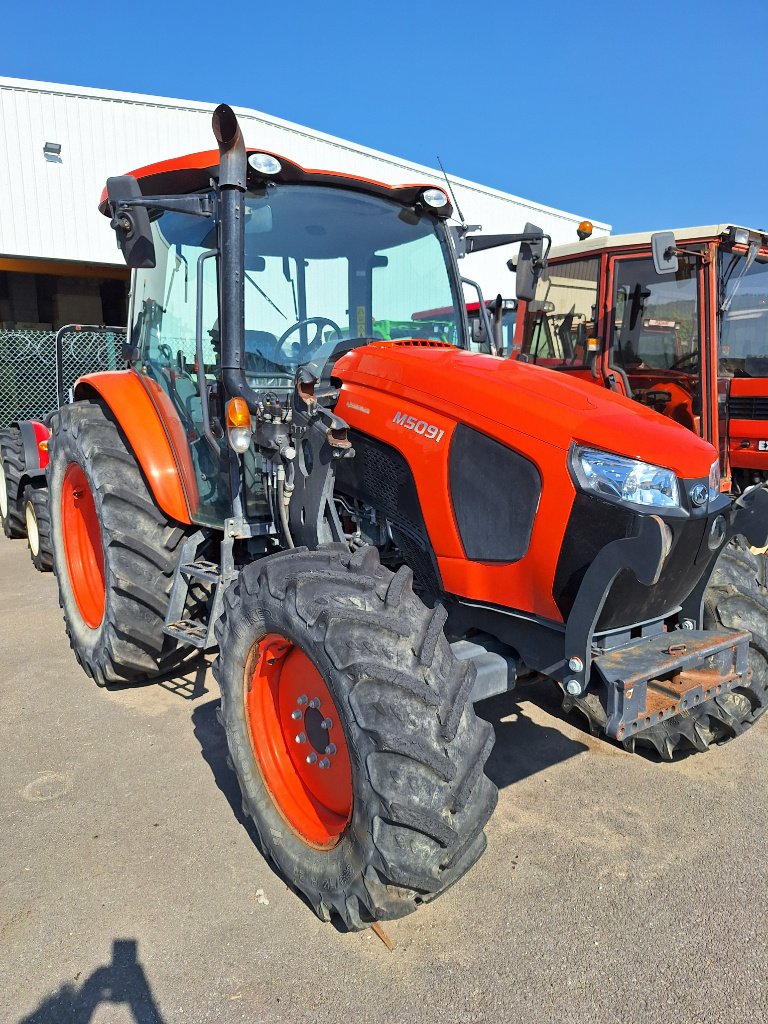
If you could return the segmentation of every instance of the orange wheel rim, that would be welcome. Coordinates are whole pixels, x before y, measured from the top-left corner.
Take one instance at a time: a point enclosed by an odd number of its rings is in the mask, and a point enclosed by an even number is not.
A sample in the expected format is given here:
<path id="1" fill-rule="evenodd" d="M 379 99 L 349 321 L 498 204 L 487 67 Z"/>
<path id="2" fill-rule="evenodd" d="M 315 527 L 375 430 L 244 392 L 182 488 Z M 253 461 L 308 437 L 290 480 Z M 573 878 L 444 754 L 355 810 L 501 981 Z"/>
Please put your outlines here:
<path id="1" fill-rule="evenodd" d="M 103 619 L 105 603 L 104 560 L 100 526 L 91 489 L 83 469 L 77 463 L 71 463 L 66 470 L 62 486 L 61 509 L 63 544 L 71 588 L 80 614 L 87 626 L 95 630 Z"/>
<path id="2" fill-rule="evenodd" d="M 324 850 L 337 844 L 351 817 L 353 800 L 351 767 L 348 748 L 335 703 L 317 668 L 305 653 L 280 634 L 269 634 L 252 647 L 244 675 L 244 702 L 252 751 L 273 801 L 290 826 L 310 845 Z"/>

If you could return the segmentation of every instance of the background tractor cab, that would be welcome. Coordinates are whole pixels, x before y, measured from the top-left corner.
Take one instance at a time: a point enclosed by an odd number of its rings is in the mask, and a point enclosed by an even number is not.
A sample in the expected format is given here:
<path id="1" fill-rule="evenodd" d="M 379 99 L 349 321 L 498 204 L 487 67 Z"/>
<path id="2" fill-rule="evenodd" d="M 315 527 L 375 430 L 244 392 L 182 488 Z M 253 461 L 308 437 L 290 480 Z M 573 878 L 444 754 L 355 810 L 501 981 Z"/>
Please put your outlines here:
<path id="1" fill-rule="evenodd" d="M 547 269 L 539 282 L 534 301 L 524 303 L 518 316 L 513 352 L 522 360 L 553 368 L 621 393 L 667 416 L 712 442 L 720 450 L 723 478 L 738 490 L 768 478 L 768 234 L 727 224 L 659 233 L 593 238 L 552 249 Z"/>
<path id="2" fill-rule="evenodd" d="M 517 299 L 504 299 L 499 295 L 493 300 L 488 300 L 482 305 L 480 301 L 468 302 L 465 307 L 469 324 L 468 346 L 470 351 L 507 357 L 512 353 L 515 328 L 517 305 Z M 418 311 L 413 314 L 413 321 L 430 324 L 441 323 L 450 311 L 448 308 Z M 488 329 L 489 322 L 491 327 L 490 335 Z"/>

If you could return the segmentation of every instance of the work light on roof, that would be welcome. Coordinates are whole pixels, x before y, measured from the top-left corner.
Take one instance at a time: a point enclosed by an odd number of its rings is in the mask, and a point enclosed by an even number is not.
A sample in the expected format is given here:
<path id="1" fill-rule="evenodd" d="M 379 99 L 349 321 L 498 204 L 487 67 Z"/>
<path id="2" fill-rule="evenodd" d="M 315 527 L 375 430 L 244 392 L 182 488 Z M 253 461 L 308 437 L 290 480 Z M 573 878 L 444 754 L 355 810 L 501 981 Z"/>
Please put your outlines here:
<path id="1" fill-rule="evenodd" d="M 275 175 L 279 173 L 281 169 L 281 163 L 277 158 L 269 154 L 263 153 L 252 153 L 248 159 L 249 165 L 256 171 L 261 174 L 270 175 Z"/>
<path id="2" fill-rule="evenodd" d="M 433 208 L 437 209 L 445 207 L 448 203 L 448 199 L 443 191 L 437 188 L 428 188 L 423 191 L 421 196 L 424 203 Z"/>
<path id="3" fill-rule="evenodd" d="M 749 230 L 745 228 L 737 227 L 732 228 L 733 244 L 738 245 L 749 245 Z"/>

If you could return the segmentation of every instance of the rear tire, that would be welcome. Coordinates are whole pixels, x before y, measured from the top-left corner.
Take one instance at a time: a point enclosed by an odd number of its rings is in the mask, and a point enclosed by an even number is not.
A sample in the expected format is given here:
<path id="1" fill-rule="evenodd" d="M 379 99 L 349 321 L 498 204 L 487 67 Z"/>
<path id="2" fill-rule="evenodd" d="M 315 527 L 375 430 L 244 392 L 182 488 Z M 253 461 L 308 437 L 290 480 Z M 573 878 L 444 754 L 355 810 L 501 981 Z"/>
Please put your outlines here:
<path id="1" fill-rule="evenodd" d="M 486 847 L 483 829 L 496 804 L 497 790 L 483 770 L 495 739 L 491 725 L 477 718 L 469 700 L 475 669 L 454 657 L 443 633 L 444 609 L 428 610 L 412 591 L 412 572 L 404 566 L 395 575 L 379 564 L 377 550 L 363 547 L 352 556 L 344 546 L 331 545 L 314 552 L 301 549 L 279 553 L 247 566 L 225 596 L 225 612 L 216 629 L 220 652 L 215 668 L 221 689 L 222 719 L 245 810 L 255 821 L 262 851 L 326 922 L 335 913 L 349 929 L 361 929 L 378 920 L 402 917 L 445 890 L 472 866 Z M 338 815 L 336 827 L 322 836 L 276 796 L 287 776 L 274 773 L 255 733 L 264 723 L 254 716 L 252 700 L 258 686 L 268 695 L 264 718 L 277 708 L 282 725 L 268 738 L 268 751 L 278 750 L 304 779 L 309 778 L 300 753 L 322 750 L 311 737 L 312 677 L 323 696 L 321 710 L 342 728 L 329 727 L 331 760 L 343 752 L 350 775 L 327 798 Z M 269 672 L 283 671 L 264 649 L 276 639 L 311 667 L 305 676 L 309 703 L 301 698 L 279 703 Z M 318 785 L 324 786 L 335 765 L 327 764 Z"/>
<path id="2" fill-rule="evenodd" d="M 16 426 L 0 430 L 0 519 L 5 537 L 16 539 L 25 537 L 24 505 L 22 497 L 19 493 L 20 483 L 24 470 L 23 444 L 20 432 Z"/>
<path id="3" fill-rule="evenodd" d="M 111 683 L 139 683 L 174 669 L 189 653 L 189 649 L 162 633 L 174 572 L 186 531 L 158 508 L 133 454 L 109 410 L 97 401 L 80 401 L 64 407 L 54 417 L 50 449 L 49 489 L 53 560 L 66 627 L 72 649 L 84 670 L 100 685 Z M 79 564 L 81 571 L 70 569 Z"/>
<path id="4" fill-rule="evenodd" d="M 34 566 L 39 572 L 51 572 L 53 568 L 53 556 L 51 538 L 51 530 L 49 504 L 49 496 L 47 487 L 36 488 L 29 485 L 25 488 L 23 500 L 27 541 L 31 559 Z"/>

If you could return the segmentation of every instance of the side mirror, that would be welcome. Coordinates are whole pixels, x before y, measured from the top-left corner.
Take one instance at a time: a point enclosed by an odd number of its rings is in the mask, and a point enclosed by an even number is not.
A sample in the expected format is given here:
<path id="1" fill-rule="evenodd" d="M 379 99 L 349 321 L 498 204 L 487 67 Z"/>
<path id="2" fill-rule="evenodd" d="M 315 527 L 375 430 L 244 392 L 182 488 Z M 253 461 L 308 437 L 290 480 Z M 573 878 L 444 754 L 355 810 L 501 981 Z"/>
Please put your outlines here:
<path id="1" fill-rule="evenodd" d="M 112 212 L 112 218 L 110 223 L 116 234 L 119 247 L 129 268 L 140 269 L 156 267 L 155 253 L 148 211 L 144 205 L 121 205 L 127 200 L 140 200 L 142 196 L 137 180 L 129 175 L 107 178 L 107 196 Z"/>
<path id="2" fill-rule="evenodd" d="M 478 344 L 487 343 L 488 340 L 484 322 L 481 316 L 476 317 L 478 318 L 471 318 L 470 322 L 472 339 L 473 343 Z"/>
<path id="3" fill-rule="evenodd" d="M 543 233 L 535 225 L 527 223 L 525 227 L 525 233 L 539 233 L 535 241 L 521 241 L 516 270 L 516 295 L 518 300 L 529 302 L 535 298 L 537 284 L 540 276 L 546 265 L 543 259 Z"/>
<path id="4" fill-rule="evenodd" d="M 676 247 L 676 240 L 672 231 L 654 233 L 651 237 L 651 243 L 654 266 L 657 274 L 665 274 L 676 273 L 678 269 L 678 258 L 675 251 Z"/>

